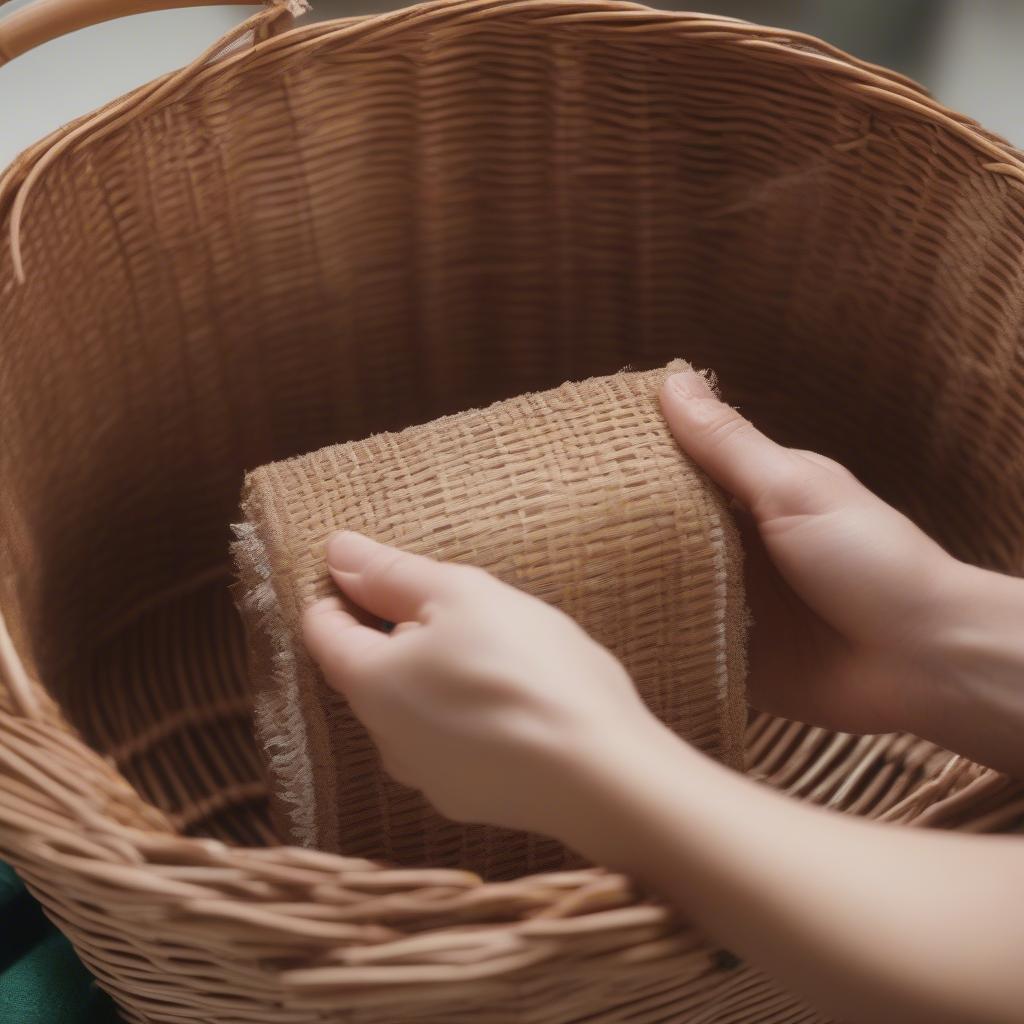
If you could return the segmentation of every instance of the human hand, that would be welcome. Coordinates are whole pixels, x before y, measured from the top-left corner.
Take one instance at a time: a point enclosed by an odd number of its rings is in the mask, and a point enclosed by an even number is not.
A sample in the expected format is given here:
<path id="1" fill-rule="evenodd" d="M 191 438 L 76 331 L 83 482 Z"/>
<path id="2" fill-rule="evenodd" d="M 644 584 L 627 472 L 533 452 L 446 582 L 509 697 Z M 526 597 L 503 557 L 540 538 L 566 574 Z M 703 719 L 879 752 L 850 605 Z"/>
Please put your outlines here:
<path id="1" fill-rule="evenodd" d="M 740 519 L 750 518 L 744 532 L 748 597 L 753 617 L 748 688 L 753 703 L 775 714 L 844 731 L 871 733 L 911 728 L 915 708 L 933 670 L 936 641 L 948 624 L 949 596 L 961 565 L 902 514 L 869 491 L 841 465 L 821 455 L 777 445 L 715 396 L 700 373 L 673 374 L 660 394 L 664 413 L 681 447 L 742 506 Z"/>
<path id="2" fill-rule="evenodd" d="M 386 770 L 395 778 L 422 791 L 441 813 L 456 820 L 488 823 L 548 834 L 567 841 L 575 835 L 572 812 L 585 804 L 578 791 L 585 786 L 586 765 L 596 758 L 614 758 L 616 745 L 663 728 L 643 704 L 623 666 L 565 614 L 475 568 L 436 562 L 347 532 L 334 535 L 326 548 L 329 572 L 343 593 L 362 609 L 398 625 L 389 635 L 357 620 L 337 598 L 327 598 L 308 609 L 303 622 L 306 644 L 330 685 L 344 695 L 377 744 Z"/>

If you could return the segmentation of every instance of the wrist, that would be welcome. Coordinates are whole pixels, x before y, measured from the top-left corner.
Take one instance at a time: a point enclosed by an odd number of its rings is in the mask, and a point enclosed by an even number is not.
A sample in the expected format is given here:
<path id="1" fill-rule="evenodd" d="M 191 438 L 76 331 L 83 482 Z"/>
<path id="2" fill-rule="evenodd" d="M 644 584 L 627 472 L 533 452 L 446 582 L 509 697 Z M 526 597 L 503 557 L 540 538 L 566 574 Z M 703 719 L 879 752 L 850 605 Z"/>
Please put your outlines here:
<path id="1" fill-rule="evenodd" d="M 905 728 L 955 751 L 1002 770 L 1020 772 L 1022 757 L 1016 754 L 1024 713 L 1024 581 L 960 562 L 953 562 L 932 622 Z"/>
<path id="2" fill-rule="evenodd" d="M 951 559 L 951 566 L 935 607 L 923 656 L 923 666 L 936 684 L 946 689 L 959 690 L 970 686 L 979 676 L 997 665 L 1019 662 L 1024 654 L 1024 581 Z"/>
<path id="3" fill-rule="evenodd" d="M 572 776 L 572 812 L 564 815 L 557 838 L 597 864 L 643 877 L 645 837 L 652 809 L 663 803 L 667 791 L 693 786 L 701 787 L 701 778 L 709 772 L 729 771 L 687 744 L 645 709 L 643 715 L 626 729 L 620 721 L 602 737 L 588 738 L 577 746 L 565 770 Z"/>

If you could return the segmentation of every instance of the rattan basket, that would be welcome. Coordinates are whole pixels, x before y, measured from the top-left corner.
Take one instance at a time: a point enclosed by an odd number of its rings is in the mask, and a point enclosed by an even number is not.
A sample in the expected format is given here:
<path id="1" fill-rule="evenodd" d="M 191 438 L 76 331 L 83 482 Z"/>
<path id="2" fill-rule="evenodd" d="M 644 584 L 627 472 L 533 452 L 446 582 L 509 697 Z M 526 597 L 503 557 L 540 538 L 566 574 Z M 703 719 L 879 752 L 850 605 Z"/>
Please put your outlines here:
<path id="1" fill-rule="evenodd" d="M 806 37 L 721 19 L 590 0 L 474 0 L 277 31 L 290 16 L 280 7 L 261 13 L 194 63 L 53 134 L 14 163 L 0 182 L 0 215 L 13 243 L 0 254 L 0 854 L 16 867 L 130 1021 L 302 1024 L 317 1022 L 799 1022 L 817 1015 L 615 875 L 592 869 L 486 883 L 459 871 L 389 867 L 274 845 L 245 694 L 241 634 L 228 594 L 227 549 L 243 468 L 573 378 L 682 357 L 717 369 L 726 395 L 782 440 L 835 455 L 963 558 L 1018 574 L 1024 567 L 1024 161 L 1019 153 L 900 78 Z M 842 736 L 761 715 L 749 725 L 748 770 L 796 797 L 896 823 L 997 831 L 1024 817 L 1024 789 L 911 736 Z M 85 3 L 24 11 L 0 28 L 0 54 L 11 55 L 94 16 Z"/>

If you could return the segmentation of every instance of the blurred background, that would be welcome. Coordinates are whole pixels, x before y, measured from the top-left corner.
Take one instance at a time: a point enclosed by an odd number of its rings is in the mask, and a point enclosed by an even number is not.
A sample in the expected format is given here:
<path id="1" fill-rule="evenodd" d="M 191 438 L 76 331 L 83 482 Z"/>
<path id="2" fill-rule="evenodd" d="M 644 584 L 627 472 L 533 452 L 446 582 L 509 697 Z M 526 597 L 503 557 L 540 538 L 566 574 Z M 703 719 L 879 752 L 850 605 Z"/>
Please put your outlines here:
<path id="1" fill-rule="evenodd" d="M 1024 148 L 1024 0 L 719 0 L 694 0 L 693 9 L 809 32 L 863 58 L 902 71 L 926 85 L 943 102 L 975 118 L 991 130 Z M 214 7 L 152 13 L 91 28 L 52 43 L 0 69 L 0 167 L 48 131 L 159 74 L 188 62 L 251 9 Z M 401 4 L 384 0 L 315 0 L 313 17 L 321 19 L 393 9 Z M 24 5 L 28 0 L 14 0 L 0 8 L 5 13 Z M 653 6 L 683 9 L 686 3 L 661 1 Z"/>

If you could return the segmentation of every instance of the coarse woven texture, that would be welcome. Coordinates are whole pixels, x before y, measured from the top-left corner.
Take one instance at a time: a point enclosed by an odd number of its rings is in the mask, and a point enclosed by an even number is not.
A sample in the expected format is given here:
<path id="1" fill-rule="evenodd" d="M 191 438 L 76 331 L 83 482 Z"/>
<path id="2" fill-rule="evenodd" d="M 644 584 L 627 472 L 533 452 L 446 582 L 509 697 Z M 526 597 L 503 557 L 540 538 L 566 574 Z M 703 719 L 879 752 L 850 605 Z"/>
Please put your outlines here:
<path id="1" fill-rule="evenodd" d="M 563 610 L 623 661 L 647 706 L 677 734 L 735 767 L 741 767 L 746 711 L 744 698 L 745 630 L 741 548 L 723 496 L 678 448 L 659 409 L 657 391 L 670 372 L 689 368 L 679 360 L 664 370 L 619 374 L 536 393 L 262 467 L 246 478 L 234 552 L 240 581 L 237 598 L 250 639 L 249 677 L 258 731 L 281 838 L 309 847 L 406 864 L 465 868 L 494 879 L 581 865 L 582 861 L 554 841 L 487 826 L 455 824 L 435 813 L 423 797 L 384 774 L 374 744 L 343 698 L 329 688 L 303 647 L 300 619 L 305 607 L 337 590 L 325 570 L 324 543 L 335 529 L 352 529 L 419 554 L 478 566 Z"/>
<path id="2" fill-rule="evenodd" d="M 0 218 L 19 246 L 0 255 L 0 848 L 131 1022 L 226 1024 L 745 1024 L 820 1021 L 797 997 L 730 957 L 623 877 L 592 869 L 539 873 L 495 883 L 456 869 L 403 868 L 276 844 L 250 711 L 243 634 L 230 598 L 227 547 L 245 469 L 584 377 L 662 366 L 675 355 L 716 370 L 725 398 L 782 441 L 835 456 L 962 558 L 1009 573 L 1024 573 L 1024 161 L 1018 152 L 900 77 L 788 31 L 598 0 L 462 0 L 306 26 L 165 77 L 43 140 L 0 177 Z M 1022 785 L 906 735 L 851 737 L 759 715 L 747 730 L 747 772 L 795 798 L 902 826 L 1004 831 L 1024 818 Z"/>

